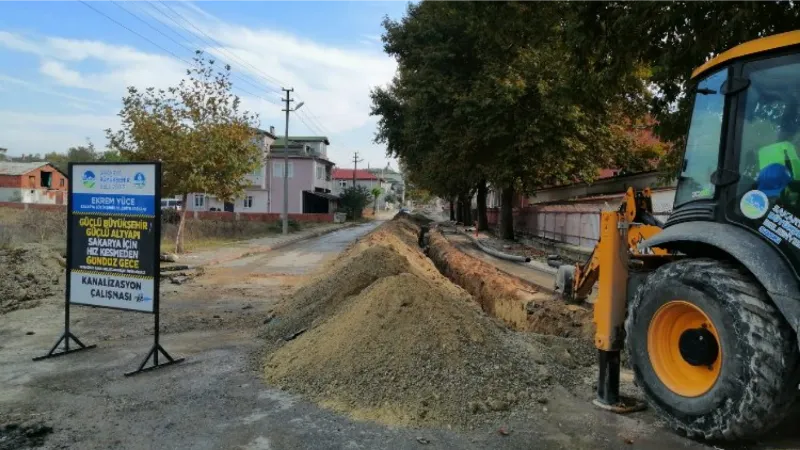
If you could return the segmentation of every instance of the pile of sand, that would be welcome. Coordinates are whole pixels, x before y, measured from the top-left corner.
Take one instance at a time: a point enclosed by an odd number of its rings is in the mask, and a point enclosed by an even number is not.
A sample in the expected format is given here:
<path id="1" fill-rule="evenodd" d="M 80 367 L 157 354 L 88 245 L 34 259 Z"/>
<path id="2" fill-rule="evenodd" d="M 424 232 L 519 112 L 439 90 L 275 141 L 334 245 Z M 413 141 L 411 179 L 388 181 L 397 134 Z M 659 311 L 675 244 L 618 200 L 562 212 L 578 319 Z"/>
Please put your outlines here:
<path id="1" fill-rule="evenodd" d="M 59 263 L 60 259 L 57 253 L 42 245 L 36 244 L 26 244 L 22 246 L 8 249 L 0 249 L 0 315 L 17 309 L 34 307 L 38 305 L 38 300 L 54 295 L 63 293 L 64 267 Z"/>
<path id="2" fill-rule="evenodd" d="M 325 274 L 300 290 L 263 332 L 268 344 L 264 373 L 270 382 L 288 390 L 303 394 L 324 406 L 348 413 L 357 418 L 406 425 L 434 424 L 468 427 L 503 416 L 513 407 L 540 411 L 544 400 L 555 384 L 587 390 L 584 379 L 591 374 L 594 354 L 588 341 L 517 334 L 484 313 L 470 295 L 444 278 L 416 245 L 416 226 L 404 218 L 383 225 L 349 249 Z"/>

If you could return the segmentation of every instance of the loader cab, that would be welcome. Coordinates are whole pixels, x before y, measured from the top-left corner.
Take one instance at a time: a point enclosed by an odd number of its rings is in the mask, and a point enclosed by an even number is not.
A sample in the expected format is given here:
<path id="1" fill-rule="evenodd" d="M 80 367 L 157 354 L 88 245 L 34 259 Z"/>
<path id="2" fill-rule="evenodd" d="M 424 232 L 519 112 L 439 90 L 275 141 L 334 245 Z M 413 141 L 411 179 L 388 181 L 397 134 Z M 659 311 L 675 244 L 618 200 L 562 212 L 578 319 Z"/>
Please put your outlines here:
<path id="1" fill-rule="evenodd" d="M 750 42 L 718 56 L 696 70 L 692 77 L 695 83 L 693 107 L 683 163 L 678 180 L 673 212 L 666 224 L 667 228 L 679 223 L 705 221 L 729 224 L 748 231 L 779 252 L 792 269 L 796 278 L 800 273 L 800 32 L 792 32 Z"/>

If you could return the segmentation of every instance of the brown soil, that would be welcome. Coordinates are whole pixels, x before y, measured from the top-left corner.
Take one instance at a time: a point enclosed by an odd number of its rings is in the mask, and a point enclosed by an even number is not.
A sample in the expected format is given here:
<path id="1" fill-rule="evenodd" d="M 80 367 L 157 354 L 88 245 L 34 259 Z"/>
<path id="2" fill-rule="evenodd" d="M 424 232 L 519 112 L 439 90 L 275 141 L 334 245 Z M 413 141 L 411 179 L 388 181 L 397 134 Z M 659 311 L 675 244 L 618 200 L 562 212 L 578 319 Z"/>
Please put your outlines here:
<path id="1" fill-rule="evenodd" d="M 38 244 L 25 244 L 19 247 L 0 250 L 0 315 L 17 309 L 34 307 L 38 305 L 40 300 L 62 292 L 63 290 L 64 268 L 60 262 L 60 258 L 58 254 L 46 246 Z"/>
<path id="2" fill-rule="evenodd" d="M 446 276 L 472 294 L 486 312 L 501 319 L 514 329 L 564 337 L 579 337 L 591 339 L 594 333 L 591 310 L 580 306 L 566 304 L 555 295 L 538 291 L 537 288 L 500 271 L 486 262 L 465 254 L 457 249 L 437 230 L 432 230 L 430 234 L 428 255 Z"/>
<path id="3" fill-rule="evenodd" d="M 417 225 L 406 218 L 389 221 L 350 248 L 320 276 L 302 288 L 277 311 L 277 317 L 268 324 L 262 334 L 267 343 L 265 373 L 269 381 L 288 390 L 303 394 L 329 408 L 350 413 L 353 417 L 393 424 L 471 427 L 507 416 L 510 409 L 540 412 L 554 386 L 564 386 L 582 397 L 591 396 L 585 381 L 593 372 L 594 352 L 588 341 L 513 332 L 483 312 L 469 294 L 443 277 L 417 246 Z"/>

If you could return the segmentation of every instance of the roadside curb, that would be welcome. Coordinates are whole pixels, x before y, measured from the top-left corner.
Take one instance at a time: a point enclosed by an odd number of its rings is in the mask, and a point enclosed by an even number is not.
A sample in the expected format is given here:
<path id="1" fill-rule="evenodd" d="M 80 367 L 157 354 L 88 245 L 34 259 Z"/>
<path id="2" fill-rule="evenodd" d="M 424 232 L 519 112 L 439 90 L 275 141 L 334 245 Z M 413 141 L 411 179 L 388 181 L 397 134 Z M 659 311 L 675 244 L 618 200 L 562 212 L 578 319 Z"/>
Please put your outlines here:
<path id="1" fill-rule="evenodd" d="M 188 265 L 190 270 L 212 266 L 251 256 L 267 253 L 296 243 L 315 238 L 338 231 L 360 225 L 356 223 L 346 223 L 343 226 L 314 232 L 310 234 L 296 237 L 277 242 L 273 245 L 256 247 L 238 255 L 217 259 L 204 263 L 193 265 Z"/>

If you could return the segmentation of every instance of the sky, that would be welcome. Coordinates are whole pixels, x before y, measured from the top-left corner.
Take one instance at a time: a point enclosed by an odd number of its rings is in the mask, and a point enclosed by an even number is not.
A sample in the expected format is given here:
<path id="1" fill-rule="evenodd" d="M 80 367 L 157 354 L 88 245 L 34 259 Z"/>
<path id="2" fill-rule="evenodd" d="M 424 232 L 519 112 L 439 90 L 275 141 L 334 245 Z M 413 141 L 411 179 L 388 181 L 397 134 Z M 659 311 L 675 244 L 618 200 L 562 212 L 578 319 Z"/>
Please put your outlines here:
<path id="1" fill-rule="evenodd" d="M 99 149 L 106 146 L 104 129 L 120 127 L 118 115 L 127 86 L 160 88 L 178 84 L 197 48 L 232 66 L 234 93 L 240 96 L 245 109 L 259 113 L 262 130 L 274 126 L 279 137 L 284 133 L 285 119 L 280 88 L 293 86 L 295 103 L 306 102 L 291 118 L 289 135 L 325 135 L 330 139 L 329 156 L 339 167 L 351 167 L 355 150 L 363 160 L 358 166 L 384 167 L 387 162 L 396 168 L 396 161 L 386 158 L 384 146 L 373 143 L 377 119 L 370 116 L 370 89 L 391 82 L 397 63 L 384 53 L 380 39 L 384 15 L 399 20 L 407 9 L 407 2 L 143 2 L 0 2 L 0 147 L 7 148 L 10 155 L 63 151 L 91 140 Z"/>

